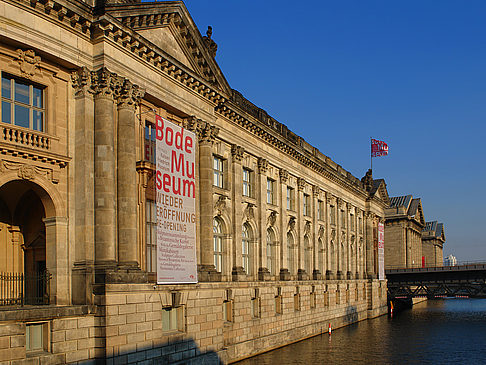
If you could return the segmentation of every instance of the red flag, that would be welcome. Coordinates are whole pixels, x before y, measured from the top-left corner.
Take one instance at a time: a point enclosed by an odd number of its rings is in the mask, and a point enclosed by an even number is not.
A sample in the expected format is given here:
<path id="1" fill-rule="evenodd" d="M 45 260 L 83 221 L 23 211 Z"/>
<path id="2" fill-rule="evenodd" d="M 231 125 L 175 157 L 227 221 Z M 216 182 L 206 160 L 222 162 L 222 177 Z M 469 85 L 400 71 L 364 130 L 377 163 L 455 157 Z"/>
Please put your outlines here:
<path id="1" fill-rule="evenodd" d="M 388 153 L 388 145 L 384 142 L 379 140 L 373 139 L 371 139 L 371 156 L 374 157 L 386 156 Z"/>

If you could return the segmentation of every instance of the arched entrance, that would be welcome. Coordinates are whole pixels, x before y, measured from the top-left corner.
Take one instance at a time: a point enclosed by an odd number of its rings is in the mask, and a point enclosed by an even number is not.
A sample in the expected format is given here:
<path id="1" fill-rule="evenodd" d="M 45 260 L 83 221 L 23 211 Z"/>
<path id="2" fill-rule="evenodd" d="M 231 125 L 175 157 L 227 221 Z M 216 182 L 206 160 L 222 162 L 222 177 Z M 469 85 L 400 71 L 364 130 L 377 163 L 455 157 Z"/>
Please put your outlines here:
<path id="1" fill-rule="evenodd" d="M 45 220 L 48 213 L 55 215 L 52 201 L 46 191 L 38 185 L 26 180 L 14 180 L 4 184 L 0 188 L 0 261 L 1 285 L 6 289 L 1 293 L 3 305 L 14 304 L 47 304 L 49 300 L 49 295 L 46 247 L 46 227 Z"/>

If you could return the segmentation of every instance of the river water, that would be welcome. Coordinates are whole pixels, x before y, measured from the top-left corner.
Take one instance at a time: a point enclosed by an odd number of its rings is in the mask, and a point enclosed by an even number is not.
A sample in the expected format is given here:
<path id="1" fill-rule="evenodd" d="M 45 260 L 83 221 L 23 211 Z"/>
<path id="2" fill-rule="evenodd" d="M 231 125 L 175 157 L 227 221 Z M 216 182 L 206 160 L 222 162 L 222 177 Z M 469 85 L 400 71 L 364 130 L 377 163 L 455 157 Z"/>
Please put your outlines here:
<path id="1" fill-rule="evenodd" d="M 348 364 L 352 363 L 365 364 L 486 364 L 486 299 L 470 299 L 459 298 L 455 299 L 432 300 L 417 304 L 410 310 L 406 310 L 391 318 L 384 316 L 332 331 L 331 337 L 327 334 L 311 338 L 240 362 L 237 365 L 304 364 Z"/>

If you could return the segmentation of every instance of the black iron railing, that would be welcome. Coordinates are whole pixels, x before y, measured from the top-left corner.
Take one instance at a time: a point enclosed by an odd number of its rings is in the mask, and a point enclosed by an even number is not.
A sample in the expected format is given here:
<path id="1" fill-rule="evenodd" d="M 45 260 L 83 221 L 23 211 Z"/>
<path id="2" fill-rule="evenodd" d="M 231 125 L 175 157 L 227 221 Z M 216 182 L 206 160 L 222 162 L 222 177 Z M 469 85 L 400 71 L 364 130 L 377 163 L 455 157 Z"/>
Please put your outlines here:
<path id="1" fill-rule="evenodd" d="M 25 273 L 14 273 L 0 272 L 0 306 L 25 305 L 49 305 L 50 287 L 49 283 L 52 276 L 47 270 L 41 273 L 23 274 Z"/>

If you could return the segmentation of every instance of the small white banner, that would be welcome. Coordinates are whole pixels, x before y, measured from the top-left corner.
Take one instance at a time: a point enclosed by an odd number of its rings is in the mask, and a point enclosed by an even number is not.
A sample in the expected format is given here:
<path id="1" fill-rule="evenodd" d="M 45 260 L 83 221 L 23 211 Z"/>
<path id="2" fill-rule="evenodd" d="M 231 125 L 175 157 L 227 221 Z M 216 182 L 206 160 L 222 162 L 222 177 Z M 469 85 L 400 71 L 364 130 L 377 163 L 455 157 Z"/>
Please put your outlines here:
<path id="1" fill-rule="evenodd" d="M 156 195 L 157 217 L 157 284 L 186 283 L 197 283 L 196 234 L 196 187 L 195 170 L 196 138 L 195 134 L 161 117 L 156 114 Z"/>
<path id="2" fill-rule="evenodd" d="M 382 223 L 378 223 L 378 279 L 381 280 L 385 280 L 385 273 L 384 254 L 384 245 L 385 237 L 384 224 Z"/>

